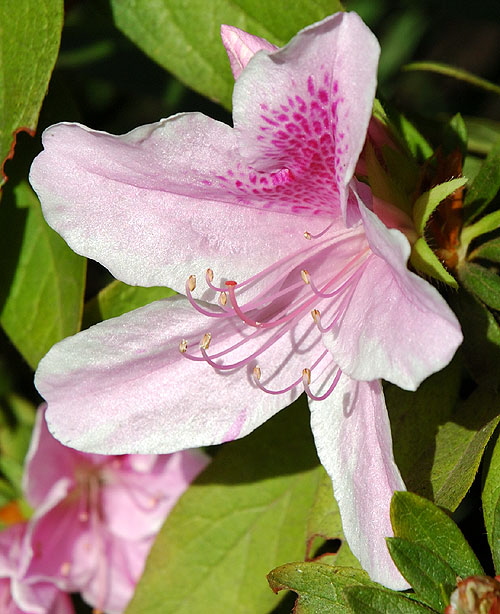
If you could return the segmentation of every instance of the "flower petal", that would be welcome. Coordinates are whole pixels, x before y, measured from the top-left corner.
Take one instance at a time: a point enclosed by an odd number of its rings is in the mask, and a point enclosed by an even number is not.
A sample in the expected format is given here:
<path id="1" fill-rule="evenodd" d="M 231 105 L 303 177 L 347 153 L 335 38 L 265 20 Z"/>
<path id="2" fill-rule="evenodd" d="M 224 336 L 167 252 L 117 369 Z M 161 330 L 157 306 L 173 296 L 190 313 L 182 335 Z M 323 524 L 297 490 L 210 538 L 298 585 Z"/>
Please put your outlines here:
<path id="1" fill-rule="evenodd" d="M 185 114 L 135 129 L 126 135 L 114 136 L 75 124 L 59 124 L 46 130 L 43 139 L 45 149 L 35 160 L 31 169 L 30 180 L 40 199 L 46 220 L 76 252 L 99 261 L 118 278 L 133 285 L 164 285 L 182 292 L 189 274 L 203 274 L 208 267 L 233 279 L 244 279 L 288 253 L 304 232 L 304 222 L 293 215 L 277 215 L 275 209 L 267 209 L 269 185 L 274 185 L 272 178 L 252 172 L 246 167 L 238 169 L 239 159 L 234 132 L 230 127 L 199 114 Z M 325 223 L 309 220 L 313 231 Z"/>
<path id="2" fill-rule="evenodd" d="M 25 466 L 23 476 L 23 491 L 29 503 L 35 508 L 51 499 L 53 505 L 73 487 L 75 479 L 75 467 L 81 459 L 81 455 L 73 450 L 64 446 L 49 433 L 45 420 L 46 405 L 42 405 L 37 412 L 36 420 L 28 452 L 25 461 Z M 53 487 L 57 484 L 57 489 Z"/>
<path id="3" fill-rule="evenodd" d="M 266 394 L 256 387 L 252 375 L 256 360 L 235 371 L 217 372 L 204 361 L 192 361 L 179 353 L 179 343 L 183 338 L 194 339 L 196 344 L 210 327 L 215 351 L 237 343 L 234 359 L 245 358 L 272 338 L 273 330 L 254 337 L 248 334 L 248 327 L 237 318 L 211 320 L 197 313 L 185 299 L 175 298 L 157 302 L 114 319 L 106 321 L 55 345 L 40 363 L 36 378 L 37 388 L 48 403 L 47 422 L 52 433 L 66 445 L 87 451 L 111 454 L 130 453 L 163 453 L 215 443 L 244 436 L 289 404 L 303 391 L 300 385 L 281 395 Z M 300 377 L 303 366 L 312 364 L 321 350 L 318 333 L 311 318 L 306 318 L 274 342 L 258 357 L 265 383 L 271 377 L 273 387 L 282 388 Z"/>
<path id="4" fill-rule="evenodd" d="M 101 491 L 102 510 L 106 519 L 107 530 L 114 535 L 129 540 L 140 540 L 154 536 L 159 530 L 169 512 L 183 493 L 194 479 L 204 468 L 210 460 L 207 455 L 197 450 L 184 450 L 168 455 L 153 456 L 156 462 L 146 471 L 141 471 L 133 466 L 135 455 L 129 455 L 121 457 L 114 457 L 102 471 L 105 476 L 105 486 Z"/>
<path id="5" fill-rule="evenodd" d="M 261 50 L 274 51 L 278 48 L 263 38 L 252 35 L 238 28 L 227 25 L 221 25 L 221 38 L 227 52 L 234 78 L 237 79 L 248 62 L 256 52 Z"/>
<path id="6" fill-rule="evenodd" d="M 332 212 L 339 203 L 345 210 L 347 197 L 346 188 L 352 176 L 365 139 L 374 99 L 379 46 L 374 36 L 355 13 L 339 13 L 301 31 L 283 48 L 271 54 L 259 53 L 251 59 L 236 83 L 233 99 L 235 129 L 240 133 L 239 150 L 254 168 L 261 170 L 276 171 L 287 168 L 295 178 L 291 195 L 296 200 L 314 204 L 315 210 Z"/>
<path id="7" fill-rule="evenodd" d="M 363 274 L 359 278 L 349 305 L 335 334 L 323 337 L 325 343 L 344 372 L 356 379 L 363 380 L 386 379 L 405 389 L 415 390 L 424 379 L 448 364 L 463 339 L 459 324 L 454 314 L 438 291 L 427 282 L 407 269 L 410 246 L 405 236 L 397 230 L 388 228 L 368 209 L 360 204 L 360 209 L 369 243 L 373 253 L 368 259 Z"/>
<path id="8" fill-rule="evenodd" d="M 384 539 L 393 535 L 390 519 L 390 503 L 393 491 L 406 489 L 393 459 L 390 427 L 380 382 L 356 382 L 343 374 L 332 394 L 325 402 L 310 401 L 311 415 L 311 425 L 319 458 L 332 480 L 335 497 L 339 506 L 345 536 L 352 551 L 373 579 L 392 589 L 401 590 L 409 587 L 392 562 Z"/>

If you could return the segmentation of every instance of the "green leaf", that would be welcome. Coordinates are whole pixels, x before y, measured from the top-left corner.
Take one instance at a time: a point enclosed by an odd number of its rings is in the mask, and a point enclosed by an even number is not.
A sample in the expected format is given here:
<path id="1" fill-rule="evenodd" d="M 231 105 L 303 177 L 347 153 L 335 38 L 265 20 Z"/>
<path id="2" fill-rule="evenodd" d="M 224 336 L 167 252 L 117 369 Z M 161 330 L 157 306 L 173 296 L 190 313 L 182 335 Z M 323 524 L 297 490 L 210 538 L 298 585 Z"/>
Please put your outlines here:
<path id="1" fill-rule="evenodd" d="M 192 0 L 179 3 L 162 0 L 153 3 L 148 0 L 110 0 L 116 25 L 149 56 L 193 89 L 230 108 L 234 82 L 227 57 L 220 38 L 220 24 L 228 24 L 265 38 L 279 46 L 283 46 L 302 28 L 342 9 L 339 0 L 297 0 L 291 3 L 287 0 L 214 0 L 209 5 L 203 0 Z"/>
<path id="2" fill-rule="evenodd" d="M 452 511 L 456 509 L 469 489 L 475 477 L 486 446 L 494 431 L 500 419 L 500 395 L 482 388 L 477 388 L 466 400 L 459 403 L 450 420 L 440 427 L 436 437 L 434 457 L 432 462 L 431 477 L 433 496 L 435 503 Z M 428 450 L 429 456 L 432 451 Z"/>
<path id="3" fill-rule="evenodd" d="M 458 287 L 456 280 L 444 267 L 426 241 L 423 237 L 419 237 L 412 247 L 410 259 L 411 263 L 417 270 L 454 288 Z"/>
<path id="4" fill-rule="evenodd" d="M 344 590 L 348 602 L 355 614 L 428 614 L 435 611 L 426 606 L 399 593 L 372 587 L 349 587 Z"/>
<path id="5" fill-rule="evenodd" d="M 5 159 L 12 156 L 17 132 L 21 129 L 33 134 L 36 128 L 39 112 L 57 56 L 63 20 L 63 0 L 1 0 L 0 5 L 0 96 L 0 169 L 2 169 Z M 0 186 L 6 178 L 0 177 Z"/>
<path id="6" fill-rule="evenodd" d="M 388 547 L 392 558 L 403 575 L 415 591 L 417 598 L 438 611 L 442 612 L 448 603 L 448 597 L 456 586 L 456 573 L 440 556 L 423 546 L 402 538 L 395 537 L 387 539 Z"/>
<path id="7" fill-rule="evenodd" d="M 321 562 L 333 565 L 360 568 L 358 560 L 352 553 L 344 536 L 339 508 L 333 494 L 331 480 L 324 470 L 319 470 L 323 472 L 308 519 L 307 528 L 307 549 L 306 558 L 311 559 L 315 556 L 315 552 L 328 540 L 340 540 L 341 543 L 335 554 L 322 554 Z"/>
<path id="8" fill-rule="evenodd" d="M 464 339 L 461 349 L 465 358 L 469 372 L 478 384 L 495 391 L 499 389 L 500 383 L 498 375 L 500 371 L 500 327 L 495 318 L 486 306 L 462 288 L 459 292 L 450 295 L 450 302 L 459 319 L 464 335 Z"/>
<path id="9" fill-rule="evenodd" d="M 0 210 L 0 227 L 9 228 L 0 247 L 0 259 L 3 264 L 0 270 L 0 323 L 11 340 L 30 366 L 34 368 L 40 359 L 54 343 L 79 331 L 85 283 L 86 260 L 69 249 L 64 240 L 45 223 L 37 198 L 27 182 L 23 181 L 16 185 L 7 184 Z"/>
<path id="10" fill-rule="evenodd" d="M 468 138 L 468 149 L 478 154 L 487 155 L 498 141 L 500 137 L 500 122 L 496 122 L 485 118 L 471 117 L 466 117 L 464 120 L 467 126 Z"/>
<path id="11" fill-rule="evenodd" d="M 485 448 L 499 420 L 500 400 L 494 391 L 478 389 L 465 401 L 459 401 L 459 390 L 461 382 L 461 362 L 455 359 L 449 367 L 425 381 L 416 392 L 403 391 L 392 385 L 385 385 L 385 395 L 391 421 L 395 458 L 406 484 L 409 489 L 434 500 L 437 504 L 454 511 L 469 489 L 475 477 Z M 495 380 L 498 385 L 498 369 Z"/>
<path id="12" fill-rule="evenodd" d="M 494 271 L 472 262 L 463 262 L 458 269 L 459 279 L 467 290 L 472 294 L 476 296 L 484 303 L 493 309 L 500 310 L 500 276 Z"/>
<path id="13" fill-rule="evenodd" d="M 431 146 L 425 138 L 409 120 L 405 116 L 393 112 L 391 114 L 391 118 L 399 131 L 403 141 L 407 146 L 413 157 L 419 162 L 423 162 L 433 155 L 433 150 Z"/>
<path id="14" fill-rule="evenodd" d="M 481 218 L 475 223 L 463 228 L 460 239 L 461 243 L 460 250 L 465 258 L 470 242 L 480 236 L 499 229 L 500 227 L 500 211 L 495 211 Z M 471 255 L 471 258 L 476 257 Z"/>
<path id="15" fill-rule="evenodd" d="M 487 157 L 484 161 L 479 171 L 467 191 L 464 202 L 464 211 L 466 218 L 466 222 L 469 222 L 480 214 L 494 198 L 500 188 L 500 138 L 491 149 Z"/>
<path id="16" fill-rule="evenodd" d="M 431 474 L 434 457 L 437 433 L 440 426 L 450 420 L 455 406 L 459 398 L 462 372 L 461 362 L 456 357 L 449 366 L 425 380 L 415 392 L 405 391 L 391 384 L 384 384 L 384 391 L 391 424 L 395 459 L 408 489 L 423 495 L 432 496 Z"/>
<path id="17" fill-rule="evenodd" d="M 492 447 L 487 463 L 485 463 L 484 472 L 485 477 L 482 492 L 482 498 L 484 521 L 489 543 L 493 558 L 494 566 L 497 574 L 500 574 L 500 439 L 497 435 L 496 441 Z"/>
<path id="18" fill-rule="evenodd" d="M 500 238 L 496 238 L 481 245 L 472 252 L 469 257 L 470 260 L 476 259 L 487 260 L 491 262 L 500 263 Z"/>
<path id="19" fill-rule="evenodd" d="M 457 150 L 465 157 L 467 151 L 468 135 L 466 123 L 460 113 L 458 113 L 453 116 L 445 127 L 442 142 L 445 153 L 451 153 Z"/>
<path id="20" fill-rule="evenodd" d="M 410 71 L 429 71 L 463 81 L 480 88 L 500 95 L 500 86 L 497 85 L 485 79 L 479 77 L 468 71 L 446 64 L 428 61 L 422 61 L 408 64 L 403 67 L 403 70 Z"/>
<path id="21" fill-rule="evenodd" d="M 265 580 L 269 570 L 288 561 L 302 559 L 305 552 L 307 516 L 323 473 L 319 466 L 308 423 L 309 413 L 303 399 L 285 410 L 247 437 L 224 446 L 204 473 L 188 490 L 168 517 L 150 554 L 144 574 L 126 614 L 163 614 L 170 611 L 179 614 L 198 612 L 205 614 L 264 612 L 271 610 L 277 603 Z"/>
<path id="22" fill-rule="evenodd" d="M 410 492 L 395 492 L 391 504 L 391 518 L 395 536 L 402 538 L 427 548 L 448 563 L 457 575 L 464 578 L 471 575 L 483 575 L 484 571 L 472 550 L 459 529 L 449 516 L 430 501 Z"/>
<path id="23" fill-rule="evenodd" d="M 307 563 L 289 563 L 271 571 L 267 576 L 269 584 L 275 593 L 285 589 L 293 590 L 299 595 L 294 610 L 294 614 L 352 614 L 352 610 L 346 602 L 343 590 L 347 587 L 358 585 L 373 585 L 365 571 L 357 569 L 351 569 L 347 567 L 332 567 L 321 563 L 311 562 Z"/>
<path id="24" fill-rule="evenodd" d="M 413 218 L 418 235 L 423 236 L 427 223 L 431 215 L 440 203 L 445 199 L 467 183 L 467 178 L 461 177 L 437 185 L 420 195 L 413 207 Z"/>
<path id="25" fill-rule="evenodd" d="M 148 287 L 130 286 L 120 281 L 115 280 L 98 293 L 95 297 L 85 304 L 83 319 L 83 327 L 86 328 L 91 325 L 106 319 L 117 317 L 132 310 L 146 305 L 154 301 L 169 297 L 175 295 L 174 291 L 168 288 L 162 287 Z"/>

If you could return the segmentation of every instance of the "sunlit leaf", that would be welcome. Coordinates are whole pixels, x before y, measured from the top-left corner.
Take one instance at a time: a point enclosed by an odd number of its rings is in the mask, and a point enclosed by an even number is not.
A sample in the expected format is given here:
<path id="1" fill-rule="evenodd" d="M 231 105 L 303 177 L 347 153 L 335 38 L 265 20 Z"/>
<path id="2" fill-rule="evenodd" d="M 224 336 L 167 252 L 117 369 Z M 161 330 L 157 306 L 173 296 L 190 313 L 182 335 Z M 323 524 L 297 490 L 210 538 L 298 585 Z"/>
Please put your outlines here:
<path id="1" fill-rule="evenodd" d="M 440 556 L 423 546 L 406 539 L 396 537 L 387 539 L 389 551 L 398 568 L 415 591 L 417 598 L 438 611 L 442 612 L 448 603 L 448 598 L 456 584 L 456 573 Z"/>
<path id="2" fill-rule="evenodd" d="M 431 502 L 410 492 L 396 492 L 393 496 L 391 507 L 391 519 L 395 535 L 427 548 L 448 563 L 457 575 L 465 578 L 470 575 L 480 575 L 484 572 L 478 560 L 460 530 L 448 515 Z"/>
<path id="3" fill-rule="evenodd" d="M 285 589 L 293 590 L 299 595 L 294 609 L 294 614 L 353 614 L 353 611 L 346 601 L 343 589 L 349 586 L 362 585 L 373 585 L 367 574 L 363 570 L 328 566 L 322 563 L 292 563 L 281 566 L 268 574 L 268 580 L 273 591 L 278 592 Z"/>
<path id="4" fill-rule="evenodd" d="M 220 37 L 220 24 L 228 24 L 265 38 L 279 46 L 283 46 L 302 28 L 342 9 L 339 0 L 297 0 L 293 2 L 286 0 L 216 0 L 208 3 L 203 0 L 193 0 L 182 2 L 173 2 L 169 0 L 159 0 L 153 3 L 148 0 L 110 0 L 117 26 L 136 44 L 153 59 L 195 90 L 230 108 L 232 91 L 234 82 Z"/>
<path id="5" fill-rule="evenodd" d="M 433 187 L 429 190 L 420 195 L 414 205 L 413 212 L 413 217 L 416 229 L 419 235 L 423 235 L 427 223 L 431 215 L 440 203 L 446 198 L 465 185 L 468 178 L 461 177 L 440 184 Z"/>
<path id="6" fill-rule="evenodd" d="M 3 164 L 6 158 L 12 155 L 17 131 L 23 130 L 33 133 L 36 128 L 40 109 L 57 56 L 63 19 L 63 0 L 2 0 L 0 6 L 0 169 L 3 169 Z M 0 175 L 0 185 L 6 179 Z"/>
<path id="7" fill-rule="evenodd" d="M 46 225 L 37 198 L 26 181 L 13 186 L 7 184 L 0 209 L 0 228 L 9 228 L 0 247 L 0 255 L 3 265 L 0 271 L 0 323 L 18 350 L 33 368 L 53 344 L 65 337 L 77 332 L 80 326 L 85 280 L 86 261 L 71 250 L 59 235 Z"/>
<path id="8" fill-rule="evenodd" d="M 419 237 L 412 247 L 410 259 L 413 266 L 419 271 L 456 289 L 458 285 L 455 279 L 444 267 L 426 241 L 424 237 Z"/>
<path id="9" fill-rule="evenodd" d="M 86 327 L 106 319 L 119 316 L 132 310 L 146 305 L 156 300 L 166 298 L 175 294 L 173 290 L 163 287 L 148 287 L 130 286 L 120 281 L 115 280 L 98 293 L 93 299 L 86 303 L 83 318 L 83 326 Z"/>
<path id="10" fill-rule="evenodd" d="M 372 587 L 347 587 L 345 591 L 348 602 L 355 614 L 428 614 L 435 611 L 426 606 L 399 593 Z"/>
<path id="11" fill-rule="evenodd" d="M 302 402 L 284 411 L 246 438 L 226 445 L 203 474 L 181 499 L 168 518 L 153 548 L 143 576 L 126 614 L 163 614 L 168 611 L 183 614 L 198 612 L 205 614 L 267 612 L 276 605 L 276 598 L 267 586 L 266 575 L 274 567 L 292 560 L 303 560 L 305 553 L 307 517 L 323 472 L 319 467 L 308 423 L 309 412 Z"/>

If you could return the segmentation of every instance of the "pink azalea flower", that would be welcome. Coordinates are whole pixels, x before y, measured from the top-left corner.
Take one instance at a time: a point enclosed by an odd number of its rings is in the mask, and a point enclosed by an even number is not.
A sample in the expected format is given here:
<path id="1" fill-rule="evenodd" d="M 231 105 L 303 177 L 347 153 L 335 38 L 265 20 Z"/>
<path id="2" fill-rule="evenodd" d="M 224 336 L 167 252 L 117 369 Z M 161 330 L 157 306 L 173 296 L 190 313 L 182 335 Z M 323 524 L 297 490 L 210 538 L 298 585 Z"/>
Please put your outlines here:
<path id="1" fill-rule="evenodd" d="M 87 602 L 108 614 L 123 612 L 143 569 L 147 555 L 154 539 L 169 511 L 193 479 L 207 464 L 208 458 L 199 451 L 184 451 L 169 455 L 154 456 L 144 455 L 104 456 L 79 452 L 61 445 L 47 430 L 43 409 L 39 411 L 25 469 L 25 495 L 36 511 L 28 526 L 28 538 L 31 545 L 31 551 L 25 573 L 26 577 L 52 581 L 65 591 L 80 591 Z"/>
<path id="2" fill-rule="evenodd" d="M 74 610 L 69 595 L 63 592 L 53 583 L 35 580 L 28 578 L 21 579 L 22 573 L 22 563 L 24 559 L 26 524 L 22 522 L 0 532 L 0 613 L 5 614 L 73 614 Z"/>
<path id="3" fill-rule="evenodd" d="M 386 227 L 373 212 L 368 188 L 352 178 L 366 135 L 374 101 L 379 45 L 356 14 L 342 12 L 303 30 L 280 50 L 231 28 L 223 32 L 236 79 L 233 101 L 234 129 L 197 113 L 179 115 L 116 137 L 72 123 L 49 127 L 44 136 L 45 151 L 34 161 L 30 179 L 40 198 L 45 217 L 75 251 L 100 261 L 118 278 L 130 284 L 169 286 L 189 297 L 161 301 L 96 326 L 56 345 L 40 363 L 35 383 L 48 403 L 47 422 L 56 436 L 69 445 L 95 452 L 166 452 L 244 437 L 305 391 L 309 397 L 312 429 L 320 459 L 331 477 L 349 545 L 373 578 L 395 589 L 407 586 L 389 557 L 384 538 L 392 534 L 388 509 L 393 490 L 405 488 L 392 456 L 391 436 L 380 377 L 409 390 L 449 362 L 462 338 L 456 318 L 437 291 L 406 268 L 410 247 L 404 233 Z"/>

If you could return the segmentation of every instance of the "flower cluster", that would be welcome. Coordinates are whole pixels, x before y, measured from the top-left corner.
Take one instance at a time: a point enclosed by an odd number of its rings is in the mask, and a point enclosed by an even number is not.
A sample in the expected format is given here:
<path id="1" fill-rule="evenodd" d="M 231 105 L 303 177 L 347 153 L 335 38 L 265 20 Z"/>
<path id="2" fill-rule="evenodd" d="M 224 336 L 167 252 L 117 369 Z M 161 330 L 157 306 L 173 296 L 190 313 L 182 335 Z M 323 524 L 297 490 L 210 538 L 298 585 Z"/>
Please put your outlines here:
<path id="1" fill-rule="evenodd" d="M 147 455 L 104 456 L 79 452 L 64 446 L 51 436 L 45 422 L 45 408 L 40 408 L 26 462 L 24 481 L 25 496 L 34 509 L 34 515 L 27 523 L 15 525 L 0 533 L 0 604 L 6 606 L 0 611 L 10 613 L 70 614 L 73 610 L 68 592 L 80 592 L 85 600 L 100 612 L 118 614 L 124 611 L 142 571 L 153 540 L 166 516 L 184 490 L 208 462 L 207 456 L 197 451 L 187 451 L 161 456 Z"/>
<path id="2" fill-rule="evenodd" d="M 44 150 L 32 165 L 31 178 L 47 220 L 76 252 L 100 261 L 120 280 L 135 285 L 167 285 L 185 296 L 159 302 L 99 324 L 54 346 L 39 366 L 35 383 L 48 404 L 47 418 L 52 431 L 67 445 L 98 453 L 165 453 L 244 437 L 304 392 L 309 396 L 312 429 L 320 459 L 331 478 L 349 546 L 373 578 L 395 589 L 407 586 L 390 559 L 384 540 L 393 533 L 388 515 L 391 495 L 405 486 L 392 456 L 392 443 L 381 378 L 410 391 L 449 362 L 463 338 L 457 320 L 437 290 L 406 267 L 411 248 L 404 227 L 388 227 L 367 186 L 354 177 L 372 114 L 379 49 L 376 39 L 355 13 L 339 13 L 301 31 L 282 50 L 235 28 L 224 27 L 223 38 L 236 80 L 233 101 L 234 128 L 196 113 L 181 114 L 117 137 L 76 124 L 57 124 L 44 133 Z"/>

